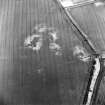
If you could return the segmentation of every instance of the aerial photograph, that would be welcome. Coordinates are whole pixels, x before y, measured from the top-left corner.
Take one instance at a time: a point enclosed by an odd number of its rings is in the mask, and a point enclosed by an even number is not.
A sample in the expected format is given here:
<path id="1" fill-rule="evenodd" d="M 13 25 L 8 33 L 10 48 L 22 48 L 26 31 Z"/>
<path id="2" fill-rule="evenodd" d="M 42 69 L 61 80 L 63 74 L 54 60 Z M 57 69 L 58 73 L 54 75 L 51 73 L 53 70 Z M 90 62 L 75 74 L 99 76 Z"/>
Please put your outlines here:
<path id="1" fill-rule="evenodd" d="M 0 0 L 0 105 L 105 105 L 105 0 Z"/>

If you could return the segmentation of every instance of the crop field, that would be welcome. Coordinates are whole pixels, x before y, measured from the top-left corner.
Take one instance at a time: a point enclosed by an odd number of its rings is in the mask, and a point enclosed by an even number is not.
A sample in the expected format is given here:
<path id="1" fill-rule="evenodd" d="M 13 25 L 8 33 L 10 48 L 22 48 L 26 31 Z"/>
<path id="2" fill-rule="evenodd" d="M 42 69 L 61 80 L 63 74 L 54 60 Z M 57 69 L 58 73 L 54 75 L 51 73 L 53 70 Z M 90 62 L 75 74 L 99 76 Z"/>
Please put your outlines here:
<path id="1" fill-rule="evenodd" d="M 0 0 L 0 105 L 79 105 L 82 103 L 84 94 L 86 88 L 87 82 L 89 75 L 90 63 L 83 61 L 79 59 L 82 54 L 87 54 L 85 55 L 91 54 L 90 49 L 85 49 L 85 46 L 82 42 L 78 37 L 78 32 L 74 32 L 70 23 L 68 23 L 68 19 L 57 6 L 53 0 Z M 93 5 L 88 5 L 88 6 L 76 8 L 70 11 L 81 27 L 91 40 L 99 53 L 105 49 L 105 44 L 104 40 L 105 40 L 104 30 L 105 26 L 105 15 L 104 17 L 105 11 L 104 6 L 98 8 Z M 103 105 L 101 104 L 105 99 L 105 81 L 103 78 L 99 92 L 97 101 L 98 105 Z M 78 49 L 84 51 L 79 55 L 77 50 Z"/>

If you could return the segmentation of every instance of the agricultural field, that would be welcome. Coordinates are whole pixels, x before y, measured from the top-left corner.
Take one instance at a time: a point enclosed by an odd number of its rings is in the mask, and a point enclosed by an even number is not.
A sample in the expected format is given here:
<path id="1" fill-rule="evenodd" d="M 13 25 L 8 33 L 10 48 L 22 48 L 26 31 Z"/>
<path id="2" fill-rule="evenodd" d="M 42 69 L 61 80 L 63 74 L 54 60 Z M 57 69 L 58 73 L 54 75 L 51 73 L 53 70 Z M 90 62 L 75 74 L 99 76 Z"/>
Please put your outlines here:
<path id="1" fill-rule="evenodd" d="M 86 49 L 84 44 L 82 42 L 78 37 L 79 33 L 74 31 L 71 24 L 68 22 L 68 18 L 64 15 L 54 1 L 55 0 L 0 0 L 0 100 L 0 104 L 3 105 L 79 105 L 82 103 L 89 75 L 89 72 L 91 64 L 87 61 L 81 60 L 80 57 L 91 54 L 91 52 L 89 48 Z M 104 17 L 105 11 L 104 6 L 97 8 L 93 5 L 88 5 L 88 6 L 77 8 L 70 11 L 74 17 L 81 27 L 91 40 L 99 53 L 105 49 L 104 43 L 105 37 L 104 38 L 105 19 L 105 15 Z M 104 78 L 102 82 L 100 88 L 98 98 L 103 97 L 97 101 L 100 105 L 105 98 L 103 93 L 105 92 L 104 85 L 105 87 Z"/>

